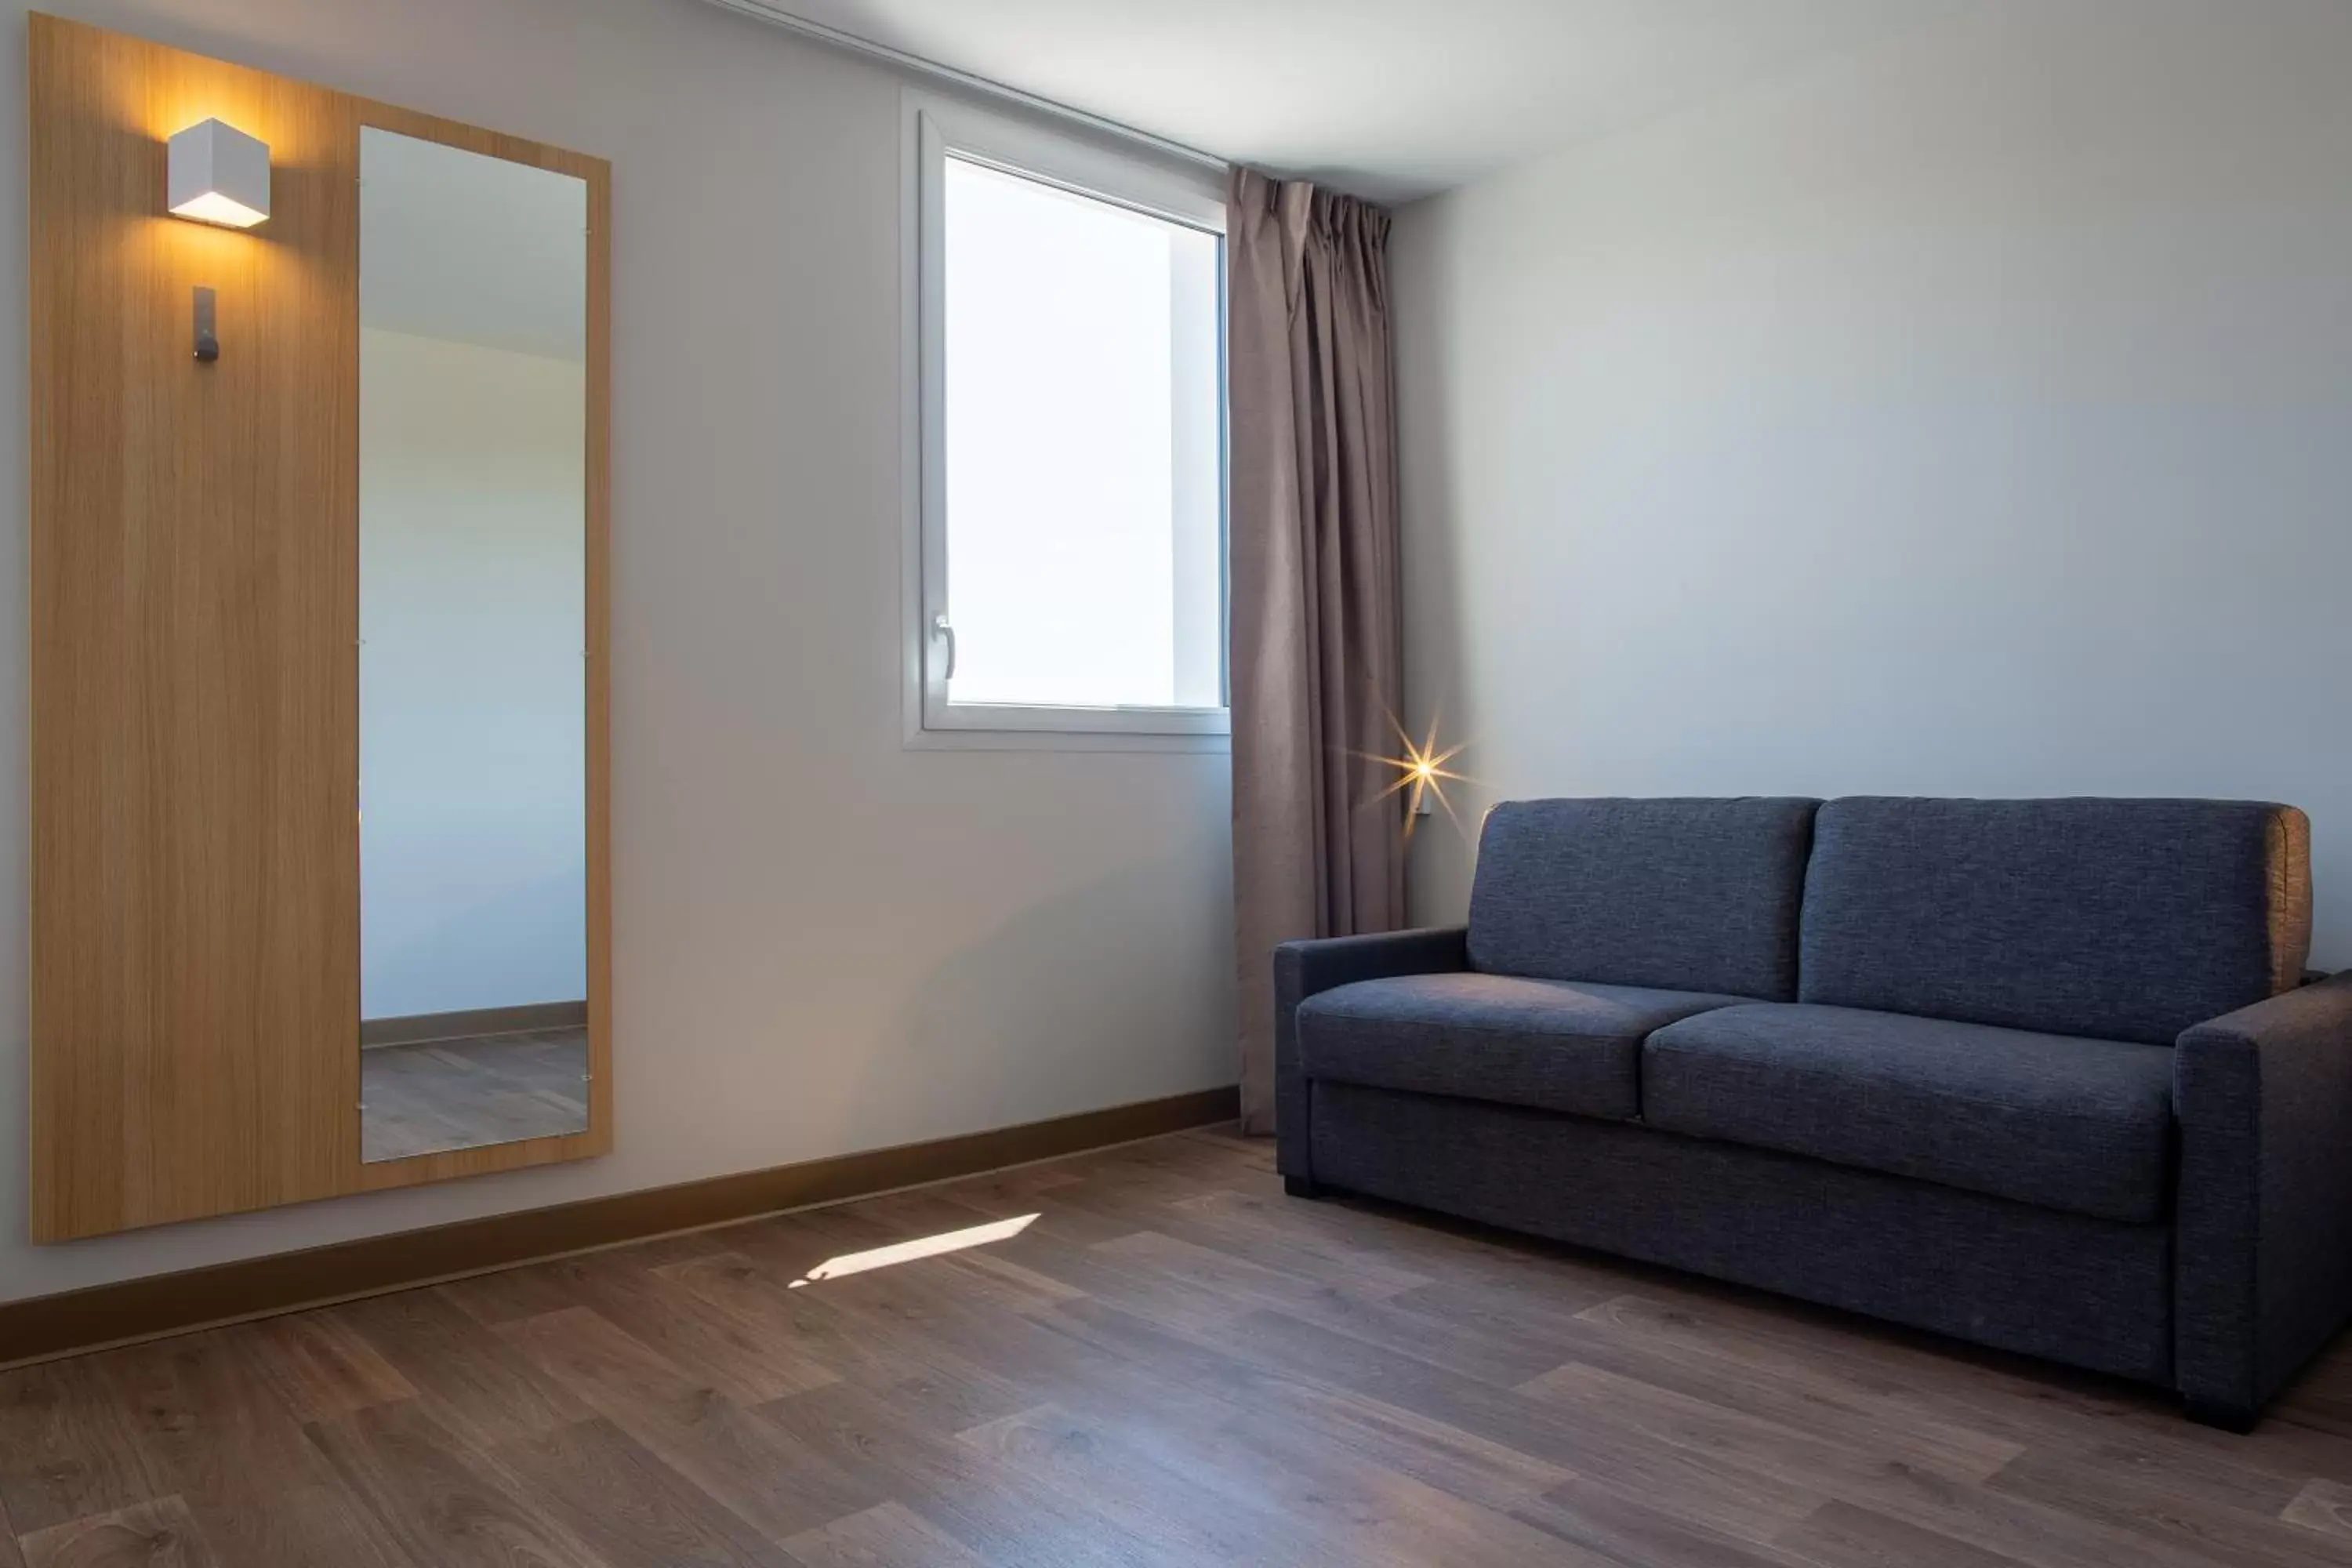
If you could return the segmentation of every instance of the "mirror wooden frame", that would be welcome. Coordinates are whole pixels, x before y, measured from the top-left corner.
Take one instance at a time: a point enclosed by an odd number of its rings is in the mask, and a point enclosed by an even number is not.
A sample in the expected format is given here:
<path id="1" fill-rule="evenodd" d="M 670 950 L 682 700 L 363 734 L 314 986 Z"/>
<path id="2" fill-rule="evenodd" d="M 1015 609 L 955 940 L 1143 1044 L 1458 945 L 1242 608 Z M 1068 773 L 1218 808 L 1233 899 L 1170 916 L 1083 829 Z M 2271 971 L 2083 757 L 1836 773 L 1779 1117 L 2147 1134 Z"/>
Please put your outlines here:
<path id="1" fill-rule="evenodd" d="M 27 23 L 30 115 L 32 866 L 29 1230 L 43 1242 L 594 1156 L 613 1147 L 609 731 L 610 167 L 604 160 L 307 85 L 37 13 Z M 358 771 L 358 145 L 362 124 L 575 176 L 589 187 L 585 561 L 589 1124 L 585 1131 L 367 1164 L 361 1160 Z M 274 188 L 268 223 L 247 232 L 209 228 L 163 213 L 165 139 L 212 117 L 270 145 Z M 190 352 L 190 300 L 196 287 L 215 291 L 219 359 L 202 363 Z"/>

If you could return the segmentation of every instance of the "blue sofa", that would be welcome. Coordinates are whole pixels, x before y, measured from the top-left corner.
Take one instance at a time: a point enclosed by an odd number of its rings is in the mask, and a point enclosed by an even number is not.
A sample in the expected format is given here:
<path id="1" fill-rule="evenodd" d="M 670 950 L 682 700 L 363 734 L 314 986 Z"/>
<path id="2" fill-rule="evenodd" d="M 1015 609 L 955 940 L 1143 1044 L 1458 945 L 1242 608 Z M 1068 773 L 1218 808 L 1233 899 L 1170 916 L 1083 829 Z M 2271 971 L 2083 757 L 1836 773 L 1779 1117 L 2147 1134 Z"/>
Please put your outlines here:
<path id="1" fill-rule="evenodd" d="M 1360 1193 L 1679 1268 L 2179 1391 L 2193 1418 L 2240 1431 L 2352 1314 L 2352 973 L 2310 982 L 2308 823 L 2299 810 L 2258 803 L 2160 800 L 1748 799 L 1533 801 L 1499 805 L 1486 821 L 1467 926 L 1285 944 L 1276 954 L 1278 1166 L 1293 1194 Z"/>

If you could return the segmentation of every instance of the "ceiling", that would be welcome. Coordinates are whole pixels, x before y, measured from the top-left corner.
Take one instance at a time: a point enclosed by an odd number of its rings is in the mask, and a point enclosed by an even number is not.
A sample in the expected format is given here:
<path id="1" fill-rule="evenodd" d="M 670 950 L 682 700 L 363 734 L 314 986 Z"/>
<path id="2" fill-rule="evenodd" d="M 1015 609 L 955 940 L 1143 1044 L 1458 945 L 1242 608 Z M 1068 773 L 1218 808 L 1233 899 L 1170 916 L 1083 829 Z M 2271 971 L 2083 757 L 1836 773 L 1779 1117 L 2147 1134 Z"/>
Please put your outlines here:
<path id="1" fill-rule="evenodd" d="M 1204 151 L 1395 204 L 1432 194 L 1524 159 L 1620 130 L 1836 52 L 1854 49 L 1964 9 L 1972 0 L 718 0 L 735 8 L 775 10 Z"/>

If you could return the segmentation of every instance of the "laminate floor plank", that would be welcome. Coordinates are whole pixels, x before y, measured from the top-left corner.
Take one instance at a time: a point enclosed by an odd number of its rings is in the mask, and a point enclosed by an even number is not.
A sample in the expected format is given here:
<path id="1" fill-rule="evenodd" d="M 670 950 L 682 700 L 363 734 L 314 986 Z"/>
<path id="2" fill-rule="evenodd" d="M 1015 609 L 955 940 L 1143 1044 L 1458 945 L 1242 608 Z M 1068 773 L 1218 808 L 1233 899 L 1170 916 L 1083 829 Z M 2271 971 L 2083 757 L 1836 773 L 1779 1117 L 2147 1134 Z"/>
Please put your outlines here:
<path id="1" fill-rule="evenodd" d="M 1237 1172 L 1220 1183 L 1196 1183 L 1191 1192 L 1174 1193 L 1166 1200 L 1181 1214 L 1198 1213 L 1253 1223 L 1305 1237 L 1326 1237 L 1354 1253 L 1389 1260 L 1401 1268 L 1433 1275 L 1440 1282 L 1501 1289 L 1545 1300 L 1580 1295 L 1585 1304 L 1624 1290 L 1627 1271 L 1643 1268 L 1603 1256 L 1512 1237 L 1448 1216 L 1368 1200 L 1301 1201 L 1288 1197 L 1278 1176 L 1270 1172 Z"/>
<path id="2" fill-rule="evenodd" d="M 131 1430 L 132 1410 L 100 1376 L 108 1358 L 100 1354 L 0 1372 L 0 1506 L 19 1535 L 31 1535 L 76 1519 L 108 1513 L 158 1499 L 169 1489 L 159 1486 Z"/>
<path id="3" fill-rule="evenodd" d="M 510 1321 L 581 1304 L 575 1283 L 577 1269 L 604 1254 L 591 1253 L 510 1268 L 457 1279 L 433 1288 L 435 1293 L 482 1326 L 493 1328 Z M 626 1257 L 624 1267 L 634 1271 L 652 1271 L 729 1251 L 731 1231 L 699 1231 L 652 1238 L 616 1249 Z"/>
<path id="4" fill-rule="evenodd" d="M 961 1299 L 968 1276 L 945 1268 L 946 1259 L 928 1259 L 922 1268 L 894 1268 L 826 1282 L 822 1289 L 792 1289 L 797 1247 L 772 1269 L 747 1257 L 737 1262 L 693 1266 L 672 1276 L 750 1321 L 769 1323 L 769 1338 L 793 1337 L 811 1361 L 872 1393 L 888 1394 L 912 1414 L 947 1432 L 1039 1404 L 1043 1395 L 1020 1384 L 1008 1363 L 1010 1348 L 1000 1335 L 982 1342 L 976 1356 L 961 1353 L 954 1339 L 939 1331 L 939 1319 L 971 1305 Z M 746 1247 L 759 1248 L 759 1237 L 745 1237 Z"/>
<path id="5" fill-rule="evenodd" d="M 724 1394 L 695 1379 L 586 1307 L 574 1307 L 508 1324 L 498 1331 L 550 1376 L 564 1384 L 585 1404 L 774 1542 L 887 1500 L 887 1495 L 853 1479 L 812 1452 L 779 1439 L 775 1432 Z"/>
<path id="6" fill-rule="evenodd" d="M 2019 1445 L 1912 1411 L 1878 1409 L 1827 1385 L 1727 1369 L 1693 1368 L 1639 1353 L 1628 1353 L 1606 1341 L 1567 1340 L 1561 1347 L 1578 1358 L 1519 1386 L 1524 1391 L 1542 1390 L 1548 1397 L 1582 1403 L 1596 1381 L 1681 1403 L 1686 1412 L 1728 1413 L 1755 1431 L 1793 1433 L 1800 1443 L 1816 1438 L 1870 1458 L 1874 1473 L 1888 1460 L 1969 1484 L 1982 1484 L 2025 1451 Z M 1808 1455 L 1825 1473 L 1830 1461 L 1825 1455 Z"/>
<path id="7" fill-rule="evenodd" d="M 2340 1476 L 2343 1458 L 2337 1439 L 2274 1416 L 2250 1437 L 2221 1433 L 2182 1420 L 2177 1404 L 2151 1392 L 1966 1348 L 1941 1354 L 1939 1345 L 1895 1331 L 1820 1321 L 1812 1312 L 1783 1311 L 1767 1299 L 1702 1299 L 1689 1293 L 1670 1306 L 1651 1287 L 1586 1315 L 1642 1334 L 1705 1365 L 1725 1358 L 1787 1373 L 1869 1401 L 1955 1420 L 2031 1449 L 1989 1484 L 2010 1491 L 2042 1466 L 2061 1466 L 2109 1489 L 2122 1485 L 2166 1500 L 2168 1517 L 2188 1521 L 2209 1512 L 2226 1518 L 2275 1515 L 2310 1476 Z M 2084 1497 L 2084 1514 L 2101 1510 L 2096 1489 Z"/>
<path id="8" fill-rule="evenodd" d="M 1160 1385 L 1221 1399 L 1244 1408 L 1277 1413 L 1397 1472 L 1491 1508 L 1509 1512 L 1571 1479 L 1572 1472 L 1559 1465 L 1438 1420 L 1329 1385 L 1265 1369 L 1170 1332 L 1110 1303 L 1088 1300 L 1068 1305 L 1041 1320 L 1043 1326 L 1124 1359 Z"/>
<path id="9" fill-rule="evenodd" d="M 1068 1393 L 1109 1420 L 1128 1422 L 1139 1441 L 1157 1437 L 1197 1462 L 1201 1456 L 1255 1454 L 1258 1464 L 1223 1463 L 1223 1472 L 1276 1490 L 1286 1510 L 1313 1519 L 1357 1559 L 1402 1562 L 1584 1561 L 1586 1556 L 1546 1520 L 1546 1490 L 1573 1478 L 1571 1472 L 1469 1430 L 1402 1406 L 1346 1392 L 1348 1371 L 1283 1356 L 1246 1364 L 1105 1302 L 1088 1301 L 1061 1308 L 1047 1321 L 1087 1342 L 1124 1353 L 1132 1363 L 1116 1376 Z M 1811 1497 L 1768 1518 L 1773 1529 L 1819 1502 Z M 1485 1388 L 1484 1396 L 1503 1403 L 1516 1396 Z M 1538 1423 L 1543 1415 L 1530 1404 L 1525 1414 Z M 1530 1531 L 1561 1538 L 1548 1544 Z"/>
<path id="10" fill-rule="evenodd" d="M 418 1391 L 345 1318 L 316 1311 L 286 1316 L 253 1325 L 251 1332 L 228 1336 L 240 1346 L 297 1422 L 331 1419 L 354 1411 L 418 1397 Z"/>
<path id="11" fill-rule="evenodd" d="M 364 1409 L 333 1421 L 314 1423 L 306 1430 L 329 1465 L 397 1541 L 410 1562 L 438 1568 L 616 1568 L 562 1526 L 530 1496 L 524 1484 L 413 1403 Z"/>
<path id="12" fill-rule="evenodd" d="M 787 1543 L 794 1561 L 807 1568 L 985 1568 L 986 1561 L 902 1504 L 889 1502 L 791 1538 Z"/>
<path id="13" fill-rule="evenodd" d="M 497 1449 L 492 1457 L 527 1488 L 533 1502 L 614 1568 L 793 1568 L 793 1558 L 738 1514 L 601 1416 L 535 1437 L 517 1439 Z"/>
<path id="14" fill-rule="evenodd" d="M 2352 1552 L 2352 1489 L 2321 1478 L 2307 1482 L 2282 1511 L 2281 1518 L 2294 1527 L 2309 1531 L 2338 1544 L 2339 1550 Z"/>
<path id="15" fill-rule="evenodd" d="M 1673 1564 L 1676 1568 L 1811 1568 L 1812 1560 L 1770 1542 L 1742 1539 L 1675 1513 L 1661 1500 L 1651 1501 L 1610 1484 L 1580 1476 L 1570 1478 L 1539 1498 L 1511 1508 L 1512 1516 L 1554 1536 L 1622 1564 Z"/>
<path id="16" fill-rule="evenodd" d="M 1268 1367 L 1299 1369 L 1307 1375 L 1547 1458 L 1574 1473 L 1603 1479 L 1631 1495 L 1668 1498 L 1690 1518 L 1738 1539 L 1765 1541 L 1829 1500 L 1825 1475 L 1795 1479 L 1744 1463 L 1743 1457 L 1709 1443 L 1689 1444 L 1606 1410 L 1582 1410 L 1455 1373 L 1435 1364 L 1275 1313 L 1264 1313 L 1238 1322 L 1224 1343 Z"/>
<path id="17" fill-rule="evenodd" d="M 870 1387 L 887 1386 L 903 1380 L 915 1371 L 890 1325 L 860 1325 L 824 1293 L 792 1289 L 800 1275 L 789 1265 L 774 1266 L 751 1250 L 740 1250 L 663 1267 L 655 1271 L 720 1312 L 740 1328 L 787 1351 L 802 1361 Z M 745 1227 L 727 1234 L 742 1245 L 755 1249 L 758 1244 Z"/>
<path id="18" fill-rule="evenodd" d="M 25 1568 L 229 1568 L 229 1563 L 215 1554 L 180 1498 L 167 1497 L 56 1526 L 23 1539 Z"/>
<path id="19" fill-rule="evenodd" d="M 2265 1445 L 2335 1446 L 2333 1440 L 2273 1421 L 2250 1438 L 2222 1434 L 2181 1420 L 2175 1402 L 2119 1384 L 2084 1385 L 2072 1374 L 2014 1358 L 1971 1364 L 1972 1352 L 1899 1339 L 1900 1330 L 1868 1329 L 1857 1335 L 1851 1321 L 1818 1321 L 1811 1311 L 1683 1291 L 1676 1300 L 1663 1300 L 1654 1281 L 1638 1293 L 1615 1297 L 1579 1315 L 1615 1334 L 1639 1338 L 1702 1369 L 1729 1363 L 1811 1384 L 1887 1408 L 1908 1409 L 2038 1450 L 2069 1452 L 2098 1468 L 2132 1473 L 2171 1489 L 2193 1491 L 2227 1506 L 2273 1513 L 2290 1494 L 2296 1468 L 2265 1463 L 2257 1453 Z M 2301 1458 L 2335 1461 L 2341 1455 L 2305 1452 Z"/>
<path id="20" fill-rule="evenodd" d="M 1803 1561 L 1830 1568 L 2021 1568 L 2021 1560 L 1994 1553 L 1940 1534 L 1841 1502 L 1832 1502 L 1783 1537 L 1780 1544 L 1799 1553 Z"/>
<path id="21" fill-rule="evenodd" d="M 1988 1489 L 2004 1495 L 2030 1500 L 2054 1510 L 2090 1518 L 2126 1532 L 2147 1534 L 2168 1544 L 2207 1553 L 2217 1561 L 2258 1568 L 2326 1568 L 2344 1560 L 2342 1544 L 2315 1539 L 2274 1513 L 2266 1515 L 2210 1502 L 2200 1495 L 2113 1467 L 2086 1464 L 2059 1450 L 2027 1452 L 1988 1480 Z"/>
<path id="22" fill-rule="evenodd" d="M 422 1289 L 331 1308 L 330 1314 L 352 1329 L 420 1392 L 436 1418 L 488 1448 L 517 1437 L 536 1436 L 589 1418 L 593 1411 L 437 1290 Z"/>
<path id="23" fill-rule="evenodd" d="M 2352 1438 L 2352 1359 L 2324 1362 L 2281 1397 L 2275 1407 L 2275 1414 L 2300 1425 Z"/>
<path id="24" fill-rule="evenodd" d="M 837 1374 L 782 1344 L 750 1331 L 720 1309 L 633 1257 L 600 1253 L 535 1267 L 545 1278 L 539 1293 L 571 1305 L 583 1305 L 698 1381 L 747 1405 L 835 1382 Z"/>
<path id="25" fill-rule="evenodd" d="M 1087 1500 L 1069 1497 L 1022 1477 L 982 1452 L 912 1421 L 877 1396 L 847 1381 L 762 1405 L 759 1414 L 806 1448 L 824 1455 L 893 1496 L 987 1562 L 1011 1568 L 1093 1568 L 1093 1564 L 1178 1565 L 1192 1562 L 1174 1544 L 1139 1538 Z"/>
<path id="26" fill-rule="evenodd" d="M 2352 1342 L 2334 1345 L 2246 1437 L 2189 1425 L 2163 1393 L 1723 1285 L 1368 1201 L 1289 1199 L 1263 1142 L 1206 1130 L 0 1373 L 0 1568 L 192 1563 L 212 1568 L 1187 1568 L 1214 1563 L 1379 1568 L 2352 1568 Z M 562 1067 L 554 1042 L 524 1067 Z"/>
<path id="27" fill-rule="evenodd" d="M 181 1501 L 215 1554 L 226 1563 L 258 1568 L 290 1568 L 328 1560 L 361 1568 L 410 1568 L 410 1560 L 379 1522 L 342 1487 L 306 1436 L 300 1410 L 315 1391 L 285 1372 L 268 1337 L 223 1329 L 129 1348 L 107 1357 L 103 1374 L 132 1414 L 134 1435 L 148 1457 L 149 1471 Z"/>
<path id="28" fill-rule="evenodd" d="M 1433 1486 L 1408 1470 L 1391 1468 L 1281 1411 L 1251 1410 L 1230 1403 L 1168 1396 L 1150 1420 L 1137 1420 L 1133 1399 L 1102 1400 L 1088 1415 L 1113 1430 L 1123 1421 L 1129 1444 L 1179 1473 L 1194 1473 L 1234 1511 L 1286 1521 L 1287 1532 L 1260 1531 L 1270 1545 L 1265 1561 L 1410 1565 L 1441 1563 L 1504 1568 L 1538 1560 L 1586 1568 L 1608 1568 L 1604 1558 L 1550 1538 L 1508 1513 Z"/>
<path id="29" fill-rule="evenodd" d="M 1383 1300 L 1435 1284 L 1438 1279 L 1424 1267 L 1415 1268 L 1369 1248 L 1353 1247 L 1328 1237 L 1309 1234 L 1286 1233 L 1282 1226 L 1259 1215 L 1192 1208 L 1180 1202 L 1161 1204 L 1158 1214 L 1143 1215 L 1152 1233 L 1366 1299 Z"/>
<path id="30" fill-rule="evenodd" d="M 1277 1500 L 1263 1491 L 1244 1499 L 1209 1483 L 1161 1452 L 1129 1444 L 1117 1429 L 1098 1420 L 1046 1405 L 960 1433 L 958 1439 L 1045 1488 L 1090 1500 L 1143 1538 L 1167 1542 L 1187 1559 L 1202 1563 L 1259 1560 L 1334 1563 L 1350 1561 L 1347 1544 L 1336 1532 L 1319 1538 L 1284 1515 Z"/>
<path id="31" fill-rule="evenodd" d="M 2090 1511 L 2052 1508 L 1978 1484 L 1978 1478 L 1866 1446 L 1849 1433 L 1810 1432 L 1594 1369 L 1570 1365 L 1534 1384 L 1543 1397 L 1604 1412 L 1612 1422 L 1683 1447 L 1730 1454 L 1742 1467 L 1788 1484 L 1819 1484 L 1838 1499 L 1924 1531 L 2028 1562 L 2042 1562 L 2054 1553 L 2067 1561 L 2090 1561 L 2126 1568 L 2175 1568 L 2239 1561 L 2233 1556 L 2111 1521 Z"/>

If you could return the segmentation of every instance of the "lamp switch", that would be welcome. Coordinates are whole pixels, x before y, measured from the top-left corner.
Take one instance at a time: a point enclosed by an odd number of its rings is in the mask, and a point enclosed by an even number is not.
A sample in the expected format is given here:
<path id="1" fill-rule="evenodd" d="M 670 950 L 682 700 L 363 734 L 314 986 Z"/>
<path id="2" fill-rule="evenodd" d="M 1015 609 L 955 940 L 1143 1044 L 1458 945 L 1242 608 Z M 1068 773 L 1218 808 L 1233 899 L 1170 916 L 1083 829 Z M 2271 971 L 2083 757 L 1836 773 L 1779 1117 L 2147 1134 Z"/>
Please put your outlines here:
<path id="1" fill-rule="evenodd" d="M 216 330 L 215 292 L 212 288 L 198 287 L 194 289 L 194 356 L 200 363 L 217 361 L 219 350 Z"/>

